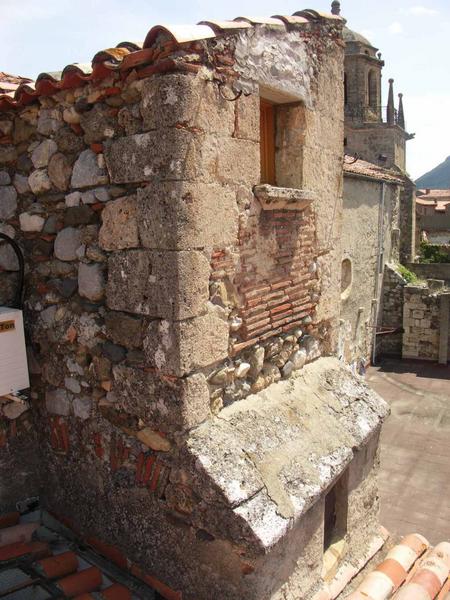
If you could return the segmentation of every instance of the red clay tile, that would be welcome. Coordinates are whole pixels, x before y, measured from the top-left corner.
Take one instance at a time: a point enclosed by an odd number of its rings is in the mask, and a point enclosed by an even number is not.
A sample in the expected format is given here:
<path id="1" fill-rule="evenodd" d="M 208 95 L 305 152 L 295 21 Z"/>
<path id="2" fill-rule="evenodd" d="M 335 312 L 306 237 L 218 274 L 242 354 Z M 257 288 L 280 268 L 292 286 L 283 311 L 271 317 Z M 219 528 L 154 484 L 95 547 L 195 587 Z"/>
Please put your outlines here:
<path id="1" fill-rule="evenodd" d="M 111 561 L 124 570 L 128 570 L 128 563 L 126 558 L 122 552 L 116 546 L 108 544 L 91 536 L 90 538 L 87 538 L 86 542 L 96 550 L 100 554 Z"/>
<path id="2" fill-rule="evenodd" d="M 69 551 L 42 560 L 35 564 L 36 569 L 44 574 L 47 578 L 52 579 L 63 577 L 76 572 L 79 566 L 77 555 L 73 552 Z"/>
<path id="3" fill-rule="evenodd" d="M 105 600 L 132 600 L 132 595 L 129 589 L 122 585 L 117 583 L 116 583 L 106 589 L 101 591 L 100 596 Z"/>
<path id="4" fill-rule="evenodd" d="M 84 570 L 68 576 L 55 582 L 57 586 L 68 598 L 73 598 L 81 594 L 97 590 L 102 585 L 102 572 L 96 567 L 91 567 Z"/>
<path id="5" fill-rule="evenodd" d="M 387 559 L 376 567 L 375 571 L 380 572 L 387 576 L 392 582 L 394 587 L 394 591 L 403 583 L 406 578 L 407 572 L 401 565 L 398 561 L 391 559 Z"/>
<path id="6" fill-rule="evenodd" d="M 168 586 L 155 577 L 151 575 L 146 574 L 141 568 L 136 565 L 131 565 L 131 574 L 143 581 L 155 590 L 162 596 L 167 600 L 182 600 L 182 592 L 178 591 L 172 589 Z"/>
<path id="7" fill-rule="evenodd" d="M 42 542 L 20 543 L 14 543 L 0 548 L 0 562 L 15 559 L 26 555 L 30 555 L 37 559 L 43 558 L 50 555 L 48 544 Z"/>

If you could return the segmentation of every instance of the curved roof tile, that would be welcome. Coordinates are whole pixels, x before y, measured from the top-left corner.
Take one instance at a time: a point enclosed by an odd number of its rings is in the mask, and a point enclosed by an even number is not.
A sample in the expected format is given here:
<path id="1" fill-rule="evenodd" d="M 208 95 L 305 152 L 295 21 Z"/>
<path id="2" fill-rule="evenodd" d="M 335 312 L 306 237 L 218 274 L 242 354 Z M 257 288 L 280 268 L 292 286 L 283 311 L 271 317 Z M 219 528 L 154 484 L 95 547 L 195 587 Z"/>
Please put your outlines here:
<path id="1" fill-rule="evenodd" d="M 145 65 L 149 65 L 142 73 L 148 74 L 158 69 L 157 61 L 167 57 L 179 47 L 193 42 L 212 38 L 241 29 L 245 29 L 258 25 L 266 25 L 278 27 L 285 27 L 305 24 L 322 19 L 344 20 L 339 16 L 308 9 L 290 16 L 275 15 L 267 18 L 241 16 L 229 21 L 205 20 L 195 25 L 156 25 L 150 29 L 143 44 L 130 41 L 122 41 L 114 48 L 105 49 L 96 53 L 91 64 L 75 63 L 65 66 L 61 72 L 43 72 L 38 75 L 35 83 L 30 80 L 9 75 L 0 72 L 0 110 L 9 110 L 20 105 L 25 106 L 41 95 L 45 96 L 53 94 L 60 90 L 77 87 L 89 81 L 104 79 L 114 70 L 124 71 Z"/>

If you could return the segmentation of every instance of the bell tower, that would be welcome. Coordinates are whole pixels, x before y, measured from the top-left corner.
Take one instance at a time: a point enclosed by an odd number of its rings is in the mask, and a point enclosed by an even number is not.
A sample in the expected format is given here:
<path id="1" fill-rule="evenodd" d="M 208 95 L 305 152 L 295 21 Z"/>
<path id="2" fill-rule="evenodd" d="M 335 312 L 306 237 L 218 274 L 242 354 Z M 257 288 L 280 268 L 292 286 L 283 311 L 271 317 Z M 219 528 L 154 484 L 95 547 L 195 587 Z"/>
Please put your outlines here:
<path id="1" fill-rule="evenodd" d="M 362 35 L 345 27 L 343 33 L 346 46 L 345 53 L 344 86 L 345 108 L 345 153 L 356 154 L 360 158 L 387 168 L 395 167 L 401 171 L 405 172 L 405 157 L 406 141 L 414 136 L 406 132 L 402 97 L 399 93 L 399 107 L 395 109 L 394 100 L 393 79 L 389 79 L 388 98 L 387 104 L 383 106 L 382 95 L 382 71 L 384 64 L 381 53 Z M 331 8 L 333 14 L 339 15 L 341 9 L 339 0 L 334 0 Z"/>

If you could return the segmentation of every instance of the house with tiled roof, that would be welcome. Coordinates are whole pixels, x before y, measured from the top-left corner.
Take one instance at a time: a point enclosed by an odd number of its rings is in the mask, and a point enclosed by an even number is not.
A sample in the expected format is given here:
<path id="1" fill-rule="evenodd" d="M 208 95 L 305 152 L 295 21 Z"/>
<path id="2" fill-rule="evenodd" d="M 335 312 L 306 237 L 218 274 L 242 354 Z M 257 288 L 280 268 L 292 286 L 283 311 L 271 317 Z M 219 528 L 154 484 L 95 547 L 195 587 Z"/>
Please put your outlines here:
<path id="1" fill-rule="evenodd" d="M 96 53 L 90 65 L 69 64 L 59 73 L 45 73 L 0 96 L 0 224 L 3 243 L 0 247 L 0 303 L 10 312 L 0 331 L 0 386 L 14 379 L 8 360 L 24 314 L 30 390 L 0 389 L 0 510 L 0 572 L 1 594 L 36 592 L 38 598 L 164 598 L 168 600 L 263 600 L 336 598 L 387 541 L 378 521 L 379 436 L 388 405 L 339 358 L 342 245 L 342 142 L 344 135 L 344 23 L 334 3 L 334 15 L 309 9 L 268 18 L 239 17 L 229 22 L 206 21 L 187 27 L 153 26 L 142 45 L 129 42 Z M 422 538 L 412 538 L 391 558 L 398 563 L 385 599 L 403 583 L 428 546 Z M 353 177 L 398 185 L 395 172 L 345 158 Z"/>

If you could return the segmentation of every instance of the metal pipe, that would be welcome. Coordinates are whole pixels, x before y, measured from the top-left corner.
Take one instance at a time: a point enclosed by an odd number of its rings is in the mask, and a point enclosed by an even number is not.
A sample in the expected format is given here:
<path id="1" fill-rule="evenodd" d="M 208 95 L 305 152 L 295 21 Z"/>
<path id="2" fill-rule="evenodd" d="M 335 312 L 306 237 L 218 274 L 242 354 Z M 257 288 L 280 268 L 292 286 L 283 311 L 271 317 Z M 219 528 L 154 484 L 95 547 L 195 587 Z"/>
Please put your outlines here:
<path id="1" fill-rule="evenodd" d="M 380 277 L 383 272 L 384 240 L 384 211 L 386 186 L 385 182 L 381 182 L 381 198 L 378 219 L 378 243 L 377 264 L 375 282 L 374 298 L 372 303 L 373 309 L 373 324 L 374 326 L 372 340 L 372 365 L 375 365 L 376 361 L 376 352 L 377 332 L 376 327 L 378 323 L 380 301 L 379 300 L 379 289 Z"/>
<path id="2" fill-rule="evenodd" d="M 23 303 L 24 274 L 24 259 L 22 251 L 19 245 L 9 236 L 5 234 L 0 232 L 0 239 L 7 241 L 13 249 L 17 257 L 19 264 L 19 280 L 12 308 L 22 309 Z"/>

